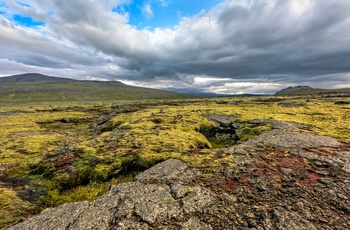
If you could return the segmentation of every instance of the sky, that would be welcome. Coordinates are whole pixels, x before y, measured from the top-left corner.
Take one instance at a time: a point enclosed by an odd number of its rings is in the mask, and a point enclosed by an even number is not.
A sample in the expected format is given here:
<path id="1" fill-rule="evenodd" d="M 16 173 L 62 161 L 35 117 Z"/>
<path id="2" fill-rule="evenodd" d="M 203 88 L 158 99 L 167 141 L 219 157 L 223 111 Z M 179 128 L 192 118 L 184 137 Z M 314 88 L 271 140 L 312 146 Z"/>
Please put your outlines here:
<path id="1" fill-rule="evenodd" d="M 253 93 L 258 94 L 271 94 L 287 86 L 306 85 L 319 88 L 339 88 L 350 87 L 350 0 L 167 0 L 73 0 L 69 1 L 55 0 L 0 0 L 0 77 L 25 73 L 38 73 L 54 76 L 85 80 L 115 80 L 131 85 L 186 92 L 229 94 Z"/>

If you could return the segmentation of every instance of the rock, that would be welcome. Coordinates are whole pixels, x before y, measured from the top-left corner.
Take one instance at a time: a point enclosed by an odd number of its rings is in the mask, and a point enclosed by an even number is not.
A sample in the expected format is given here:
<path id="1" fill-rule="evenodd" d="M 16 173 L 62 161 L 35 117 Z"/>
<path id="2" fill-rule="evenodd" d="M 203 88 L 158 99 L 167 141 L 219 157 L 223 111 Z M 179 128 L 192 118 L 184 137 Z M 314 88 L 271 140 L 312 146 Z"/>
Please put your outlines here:
<path id="1" fill-rule="evenodd" d="M 209 230 L 213 229 L 210 225 L 203 223 L 197 218 L 196 217 L 192 217 L 194 218 L 190 218 L 187 222 L 181 224 L 181 229 L 184 230 Z"/>
<path id="2" fill-rule="evenodd" d="M 143 221 L 148 223 L 153 224 L 157 222 L 162 222 L 168 218 L 181 219 L 183 216 L 183 211 L 180 206 L 177 200 L 172 197 L 170 187 L 166 185 L 162 184 L 144 184 L 137 182 L 132 182 L 130 183 L 124 183 L 116 186 L 112 191 L 112 193 L 118 194 L 118 197 L 121 202 L 117 208 L 115 214 L 116 218 L 121 220 L 126 217 L 130 217 L 133 215 L 140 217 Z"/>
<path id="3" fill-rule="evenodd" d="M 199 171 L 195 169 L 190 169 L 187 165 L 176 159 L 170 159 L 154 166 L 140 174 L 135 177 L 135 180 L 142 183 L 165 183 L 167 184 L 175 182 L 181 184 L 188 184 L 194 181 L 195 178 L 200 175 Z"/>
<path id="4" fill-rule="evenodd" d="M 268 143 L 277 148 L 286 149 L 304 148 L 308 147 L 329 146 L 339 146 L 341 143 L 335 139 L 330 137 L 323 136 L 319 136 L 314 134 L 308 133 L 302 133 L 293 131 L 289 131 L 285 130 L 284 131 L 276 130 L 272 130 L 262 134 L 253 141 L 256 142 Z"/>
<path id="5" fill-rule="evenodd" d="M 242 149 L 252 149 L 252 146 L 264 147 L 267 144 L 274 148 L 287 149 L 295 149 L 315 147 L 323 146 L 336 147 L 342 145 L 339 141 L 334 138 L 325 136 L 320 136 L 315 134 L 309 133 L 304 133 L 295 131 L 295 128 L 299 128 L 303 126 L 298 124 L 281 122 L 274 120 L 269 119 L 265 120 L 254 120 L 249 122 L 255 124 L 272 124 L 272 130 L 266 132 L 261 134 L 257 138 L 250 140 L 243 144 L 234 146 L 229 149 L 229 151 L 234 152 L 243 152 Z"/>
<path id="6" fill-rule="evenodd" d="M 128 219 L 123 219 L 125 220 L 120 221 L 117 225 L 112 228 L 112 229 L 125 230 L 130 230 L 137 229 L 148 230 L 149 228 L 149 227 L 146 223 L 142 223 Z"/>
<path id="7" fill-rule="evenodd" d="M 294 171 L 292 169 L 288 168 L 281 168 L 281 170 L 284 174 L 288 175 L 292 173 Z"/>
<path id="8" fill-rule="evenodd" d="M 344 171 L 348 173 L 350 173 L 350 160 L 346 163 L 345 163 L 342 169 Z"/>
<path id="9" fill-rule="evenodd" d="M 233 122 L 238 118 L 234 116 L 222 115 L 208 115 L 207 118 L 213 122 L 214 122 L 215 126 L 211 127 L 201 128 L 200 132 L 206 137 L 210 140 L 215 140 L 216 144 L 220 144 L 223 146 L 230 146 L 235 143 L 238 139 L 237 138 L 236 131 L 241 125 L 241 124 L 237 122 Z"/>
<path id="10" fill-rule="evenodd" d="M 350 101 L 338 101 L 334 103 L 337 105 L 346 105 L 350 104 Z"/>
<path id="11" fill-rule="evenodd" d="M 208 118 L 214 122 L 215 124 L 216 122 L 216 126 L 219 126 L 228 127 L 234 123 L 232 122 L 238 118 L 236 116 L 220 115 L 209 115 Z"/>
<path id="12" fill-rule="evenodd" d="M 257 120 L 252 123 L 262 124 L 266 122 L 273 124 L 273 129 L 255 138 L 235 146 L 223 150 L 227 153 L 231 153 L 235 167 L 233 174 L 227 175 L 227 169 L 217 170 L 210 188 L 218 190 L 218 186 L 222 186 L 223 192 L 235 195 L 238 199 L 230 203 L 224 193 L 223 197 L 225 205 L 230 206 L 228 212 L 232 211 L 235 215 L 230 215 L 237 229 L 348 229 L 350 221 L 349 215 L 350 211 L 350 183 L 349 179 L 350 151 L 350 143 L 342 143 L 331 137 L 320 136 L 310 133 L 302 133 L 295 130 L 298 125 L 292 124 L 286 124 L 271 120 Z M 219 180 L 220 176 L 226 176 L 224 180 Z M 229 219 L 226 223 L 231 223 Z"/>
<path id="13" fill-rule="evenodd" d="M 48 229 L 91 229 L 96 229 L 96 226 L 100 226 L 100 228 L 107 228 L 112 217 L 111 213 L 108 212 L 108 208 L 103 205 L 98 205 L 96 204 L 92 205 L 87 202 L 81 202 L 77 203 L 72 203 L 63 205 L 56 208 L 44 211 L 39 215 L 30 218 L 21 223 L 9 227 L 4 229 L 29 229 L 35 230 Z"/>
<path id="14" fill-rule="evenodd" d="M 103 116 L 105 117 L 100 117 L 97 122 L 97 125 L 102 125 L 109 121 L 111 117 L 109 116 Z"/>
<path id="15" fill-rule="evenodd" d="M 212 229 L 210 224 L 200 221 L 199 218 L 210 209 L 215 207 L 215 195 L 207 189 L 193 183 L 195 177 L 199 175 L 198 171 L 190 168 L 185 164 L 178 160 L 170 159 L 155 166 L 138 175 L 135 182 L 123 183 L 117 185 L 97 200 L 90 202 L 80 202 L 67 204 L 45 211 L 38 215 L 29 218 L 20 223 L 4 228 L 8 230 L 17 229 L 25 230 L 42 229 L 143 229 L 172 228 L 175 226 L 182 226 L 182 229 Z"/>
<path id="16" fill-rule="evenodd" d="M 273 213 L 275 221 L 276 221 L 276 229 L 287 230 L 294 230 L 296 229 L 301 230 L 317 230 L 317 229 L 312 223 L 301 216 L 295 212 L 292 212 L 285 210 L 281 208 L 277 208 Z"/>
<path id="17" fill-rule="evenodd" d="M 61 121 L 63 123 L 70 123 L 71 121 L 71 119 L 69 118 L 62 118 Z"/>

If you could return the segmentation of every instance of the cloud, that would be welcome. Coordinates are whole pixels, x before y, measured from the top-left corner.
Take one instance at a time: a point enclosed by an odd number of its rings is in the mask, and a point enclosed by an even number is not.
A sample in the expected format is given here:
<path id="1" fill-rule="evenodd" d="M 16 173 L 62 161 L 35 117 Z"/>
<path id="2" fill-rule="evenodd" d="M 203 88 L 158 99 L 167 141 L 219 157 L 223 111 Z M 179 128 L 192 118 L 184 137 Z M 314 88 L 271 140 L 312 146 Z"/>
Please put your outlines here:
<path id="1" fill-rule="evenodd" d="M 245 0 L 225 1 L 215 7 L 210 11 L 182 19 L 178 25 L 172 28 L 157 28 L 153 30 L 139 30 L 128 24 L 128 15 L 112 11 L 118 6 L 125 5 L 128 1 L 108 0 L 100 1 L 94 0 L 54 1 L 23 0 L 24 5 L 8 0 L 5 6 L 1 5 L 1 10 L 7 12 L 0 15 L 0 24 L 2 32 L 0 36 L 0 60 L 11 60 L 20 67 L 31 66 L 37 69 L 50 70 L 55 75 L 60 76 L 70 70 L 80 78 L 86 77 L 119 80 L 139 85 L 181 90 L 185 89 L 228 93 L 243 92 L 269 92 L 282 88 L 288 84 L 307 84 L 314 86 L 338 87 L 340 83 L 349 84 L 350 62 L 350 2 L 346 0 L 295 0 L 291 1 L 277 0 L 261 0 L 253 1 Z M 38 29 L 16 26 L 11 17 L 16 14 L 29 16 L 38 21 L 42 21 L 46 24 Z M 145 16 L 150 18 L 154 15 L 149 1 L 142 7 Z M 13 73 L 6 65 L 1 65 L 2 72 Z M 213 80 L 197 81 L 204 78 Z M 160 1 L 161 5 L 167 1 Z"/>
<path id="2" fill-rule="evenodd" d="M 181 81 L 167 78 L 159 78 L 145 82 L 134 80 L 123 80 L 122 82 L 126 84 L 131 85 L 137 86 L 142 85 L 146 87 L 161 89 L 174 90 L 185 93 L 204 93 L 229 94 L 272 94 L 277 91 L 283 88 L 283 84 L 279 83 L 269 82 L 262 82 L 258 79 L 251 81 L 237 80 L 229 78 L 218 78 L 210 76 L 194 76 L 184 75 L 179 77 Z"/>
<path id="3" fill-rule="evenodd" d="M 171 1 L 172 0 L 158 0 L 159 4 L 164 7 L 168 7 Z"/>
<path id="4" fill-rule="evenodd" d="M 145 3 L 142 8 L 142 14 L 148 19 L 152 18 L 154 16 L 151 5 L 149 4 L 151 3 Z"/>

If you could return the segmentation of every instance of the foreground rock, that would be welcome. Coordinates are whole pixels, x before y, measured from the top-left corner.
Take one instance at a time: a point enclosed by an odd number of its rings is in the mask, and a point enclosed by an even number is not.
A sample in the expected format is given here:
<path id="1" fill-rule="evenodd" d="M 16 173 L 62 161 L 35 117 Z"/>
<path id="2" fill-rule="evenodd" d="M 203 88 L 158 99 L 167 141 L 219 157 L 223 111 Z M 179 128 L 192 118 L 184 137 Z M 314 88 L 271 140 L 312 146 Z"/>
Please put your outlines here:
<path id="1" fill-rule="evenodd" d="M 210 225 L 205 223 L 200 220 L 202 215 L 215 205 L 215 195 L 207 189 L 200 186 L 194 183 L 195 178 L 200 175 L 198 171 L 189 168 L 179 160 L 171 159 L 155 166 L 137 176 L 136 182 L 124 183 L 118 185 L 97 200 L 92 202 L 82 202 L 66 204 L 59 207 L 42 212 L 40 215 L 32 217 L 21 223 L 11 226 L 5 229 L 26 229 L 30 230 L 39 229 L 152 229 L 158 228 L 177 229 L 211 229 Z"/>
<path id="2" fill-rule="evenodd" d="M 268 120 L 255 121 L 273 123 L 273 129 L 254 139 L 233 147 L 219 150 L 232 154 L 235 165 L 234 170 L 228 170 L 224 167 L 215 171 L 213 177 L 205 184 L 218 194 L 223 194 L 223 200 L 227 200 L 230 205 L 224 205 L 219 211 L 218 216 L 229 216 L 234 225 L 242 229 L 349 229 L 350 223 L 350 147 L 349 143 L 342 143 L 333 138 L 307 133 L 301 133 L 294 130 L 300 126 L 293 124 L 289 124 Z M 234 211 L 235 215 L 229 214 Z"/>

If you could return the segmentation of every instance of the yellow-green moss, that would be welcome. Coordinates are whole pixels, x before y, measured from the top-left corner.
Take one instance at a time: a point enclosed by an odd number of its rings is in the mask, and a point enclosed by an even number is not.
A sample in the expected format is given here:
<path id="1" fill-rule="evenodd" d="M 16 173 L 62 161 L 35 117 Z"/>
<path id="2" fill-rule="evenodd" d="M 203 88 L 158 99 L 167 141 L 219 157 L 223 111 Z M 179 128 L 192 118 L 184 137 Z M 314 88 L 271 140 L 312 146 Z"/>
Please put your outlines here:
<path id="1" fill-rule="evenodd" d="M 23 215 L 33 210 L 33 205 L 30 203 L 19 198 L 15 192 L 9 189 L 0 186 L 0 228 L 5 226 L 7 224 L 11 223 L 20 219 L 24 216 Z"/>
<path id="2" fill-rule="evenodd" d="M 61 192 L 57 189 L 55 189 L 48 191 L 48 194 L 40 199 L 40 204 L 45 206 L 48 207 L 55 207 L 62 204 L 67 203 L 81 201 L 90 201 L 95 199 L 104 194 L 108 189 L 109 185 L 106 183 L 93 183 L 91 184 L 78 186 L 67 191 Z"/>
<path id="3" fill-rule="evenodd" d="M 236 133 L 241 141 L 246 141 L 250 139 L 252 139 L 267 131 L 271 130 L 272 126 L 270 124 L 264 125 L 245 124 L 244 124 L 239 127 L 239 128 L 236 132 Z"/>

